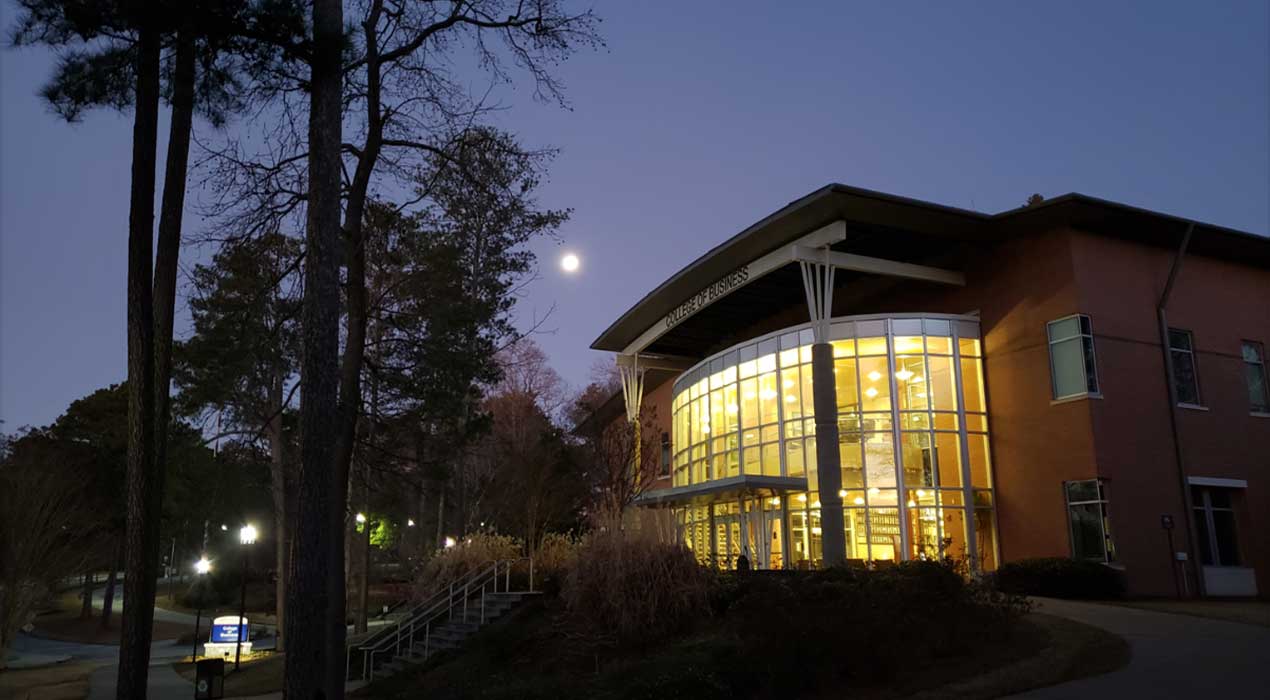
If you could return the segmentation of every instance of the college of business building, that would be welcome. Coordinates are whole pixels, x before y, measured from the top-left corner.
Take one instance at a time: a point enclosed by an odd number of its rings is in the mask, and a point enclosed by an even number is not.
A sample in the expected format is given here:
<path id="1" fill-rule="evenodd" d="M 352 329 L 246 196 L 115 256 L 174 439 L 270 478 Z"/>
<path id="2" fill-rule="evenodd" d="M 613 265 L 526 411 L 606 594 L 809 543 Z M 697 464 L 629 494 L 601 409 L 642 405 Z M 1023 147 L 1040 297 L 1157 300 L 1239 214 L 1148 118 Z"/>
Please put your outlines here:
<path id="1" fill-rule="evenodd" d="M 1270 415 L 1266 361 L 1270 332 L 1270 239 L 1072 193 L 993 216 L 840 185 L 826 186 L 790 204 L 714 248 L 657 287 L 604 331 L 591 347 L 617 353 L 624 389 L 595 414 L 603 422 L 641 416 L 646 468 L 657 474 L 637 503 L 673 512 L 679 535 L 701 560 L 731 569 L 743 553 L 755 568 L 812 568 L 842 563 L 955 558 L 988 572 L 1004 561 L 1051 555 L 1095 560 L 1123 570 L 1132 594 L 1250 596 L 1270 590 Z"/>

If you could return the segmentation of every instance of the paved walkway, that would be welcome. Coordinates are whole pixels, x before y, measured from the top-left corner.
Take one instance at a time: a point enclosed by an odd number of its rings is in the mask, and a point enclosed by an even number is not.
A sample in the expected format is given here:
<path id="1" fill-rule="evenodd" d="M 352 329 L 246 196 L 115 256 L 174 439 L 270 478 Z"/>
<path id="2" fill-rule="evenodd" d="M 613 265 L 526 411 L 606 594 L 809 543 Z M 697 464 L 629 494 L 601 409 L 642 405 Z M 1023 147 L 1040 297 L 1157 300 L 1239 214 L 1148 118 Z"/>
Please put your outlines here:
<path id="1" fill-rule="evenodd" d="M 1270 669 L 1270 628 L 1231 622 L 1117 606 L 1037 598 L 1039 612 L 1059 616 L 1101 628 L 1125 638 L 1131 646 L 1132 659 L 1126 667 L 1118 671 L 1010 696 L 1029 699 L 1092 698 L 1135 698 L 1172 699 L 1265 697 Z"/>

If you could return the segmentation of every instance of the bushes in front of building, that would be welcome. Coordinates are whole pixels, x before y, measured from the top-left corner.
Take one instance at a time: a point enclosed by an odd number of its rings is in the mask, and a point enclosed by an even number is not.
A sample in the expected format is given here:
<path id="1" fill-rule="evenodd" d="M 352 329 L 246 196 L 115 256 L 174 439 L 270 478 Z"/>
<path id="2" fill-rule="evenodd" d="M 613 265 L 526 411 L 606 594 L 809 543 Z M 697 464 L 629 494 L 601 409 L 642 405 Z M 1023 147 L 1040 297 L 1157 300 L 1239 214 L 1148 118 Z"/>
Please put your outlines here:
<path id="1" fill-rule="evenodd" d="M 1014 622 L 1030 608 L 1025 600 L 964 577 L 955 564 L 915 561 L 876 571 L 846 568 L 790 575 L 755 574 L 735 576 L 736 583 L 716 605 L 723 610 L 727 627 L 739 645 L 727 675 L 731 683 L 754 689 L 761 695 L 781 690 L 794 697 L 826 687 L 867 686 L 892 679 L 906 669 L 919 668 L 945 657 L 967 655 L 986 644 L 998 643 L 1009 637 Z"/>
<path id="2" fill-rule="evenodd" d="M 991 578 L 999 590 L 1012 594 L 1074 599 L 1113 599 L 1123 597 L 1126 589 L 1123 573 L 1102 563 L 1054 557 L 1025 559 L 1004 563 Z"/>
<path id="3" fill-rule="evenodd" d="M 690 550 L 678 543 L 668 543 L 646 533 L 613 527 L 594 531 L 583 539 L 561 584 L 560 593 L 568 626 L 584 643 L 593 648 L 614 647 L 641 648 L 688 629 L 696 619 L 709 613 L 710 573 L 697 564 Z"/>

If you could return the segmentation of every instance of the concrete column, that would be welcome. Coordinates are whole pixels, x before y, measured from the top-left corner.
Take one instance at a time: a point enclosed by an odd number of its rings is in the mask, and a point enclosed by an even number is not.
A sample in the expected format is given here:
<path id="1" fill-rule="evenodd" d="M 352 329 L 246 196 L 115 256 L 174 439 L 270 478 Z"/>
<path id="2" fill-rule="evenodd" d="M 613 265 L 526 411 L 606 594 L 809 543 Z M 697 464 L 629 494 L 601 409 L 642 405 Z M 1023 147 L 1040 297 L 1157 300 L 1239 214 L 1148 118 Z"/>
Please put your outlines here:
<path id="1" fill-rule="evenodd" d="M 836 391 L 832 345 L 827 342 L 817 342 L 812 346 L 813 400 L 815 413 L 819 499 L 821 504 L 821 517 L 823 560 L 826 567 L 845 563 L 845 543 L 842 501 L 839 492 L 841 488 L 841 463 L 838 443 L 839 437 L 836 403 Z"/>

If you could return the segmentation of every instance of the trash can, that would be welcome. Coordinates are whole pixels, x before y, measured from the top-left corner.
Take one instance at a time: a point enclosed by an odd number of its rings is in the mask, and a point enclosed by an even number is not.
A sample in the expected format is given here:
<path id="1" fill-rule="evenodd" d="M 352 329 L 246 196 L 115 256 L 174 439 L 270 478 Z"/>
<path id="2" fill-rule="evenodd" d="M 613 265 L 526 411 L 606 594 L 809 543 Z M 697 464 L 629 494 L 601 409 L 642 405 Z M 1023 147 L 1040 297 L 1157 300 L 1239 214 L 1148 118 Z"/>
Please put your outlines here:
<path id="1" fill-rule="evenodd" d="M 223 698 L 223 689 L 225 670 L 225 660 L 221 658 L 200 659 L 196 663 L 195 696 L 196 700 L 214 700 Z"/>

